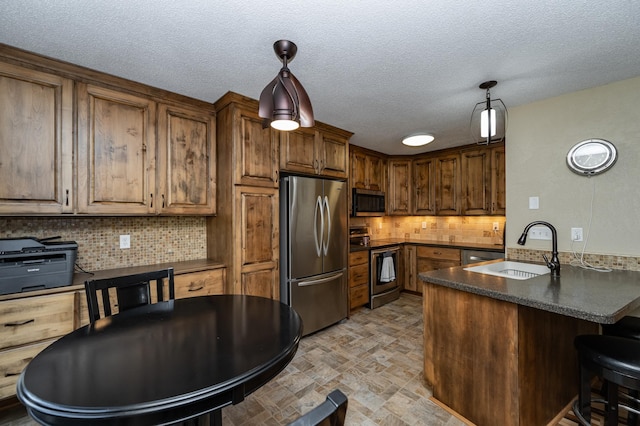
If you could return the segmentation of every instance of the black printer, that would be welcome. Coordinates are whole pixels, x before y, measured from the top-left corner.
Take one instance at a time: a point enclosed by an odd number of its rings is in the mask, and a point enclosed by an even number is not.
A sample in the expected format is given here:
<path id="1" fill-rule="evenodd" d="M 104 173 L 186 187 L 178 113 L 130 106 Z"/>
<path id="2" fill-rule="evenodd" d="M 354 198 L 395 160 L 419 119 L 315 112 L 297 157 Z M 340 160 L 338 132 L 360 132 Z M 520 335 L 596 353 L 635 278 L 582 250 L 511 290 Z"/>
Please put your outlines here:
<path id="1" fill-rule="evenodd" d="M 76 242 L 49 241 L 60 237 L 54 237 L 41 240 L 33 237 L 25 237 L 21 238 L 10 238 L 0 239 L 0 295 L 72 285 L 73 275 L 78 246 Z"/>

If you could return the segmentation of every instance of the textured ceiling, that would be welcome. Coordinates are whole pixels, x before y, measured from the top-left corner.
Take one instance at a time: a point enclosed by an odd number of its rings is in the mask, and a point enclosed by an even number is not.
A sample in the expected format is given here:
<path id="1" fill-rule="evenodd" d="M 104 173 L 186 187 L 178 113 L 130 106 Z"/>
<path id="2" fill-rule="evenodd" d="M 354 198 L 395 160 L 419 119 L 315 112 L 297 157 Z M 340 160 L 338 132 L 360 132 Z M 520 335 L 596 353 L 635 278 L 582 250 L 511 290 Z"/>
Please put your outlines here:
<path id="1" fill-rule="evenodd" d="M 478 85 L 485 80 L 498 79 L 498 86 L 491 91 L 493 98 L 502 98 L 507 108 L 640 75 L 640 1 L 534 0 L 457 1 L 445 0 L 364 1 L 352 0 L 300 1 L 126 0 L 0 0 L 0 42 L 214 103 L 229 90 L 257 99 L 264 86 L 276 75 L 281 65 L 271 46 L 277 39 L 288 39 L 298 44 L 298 54 L 289 67 L 309 93 L 316 119 L 356 133 L 350 142 L 389 154 L 412 154 L 469 143 L 469 118 L 475 104 L 485 98 Z M 431 132 L 437 139 L 425 148 L 410 148 L 400 145 L 402 136 L 420 131 Z"/>

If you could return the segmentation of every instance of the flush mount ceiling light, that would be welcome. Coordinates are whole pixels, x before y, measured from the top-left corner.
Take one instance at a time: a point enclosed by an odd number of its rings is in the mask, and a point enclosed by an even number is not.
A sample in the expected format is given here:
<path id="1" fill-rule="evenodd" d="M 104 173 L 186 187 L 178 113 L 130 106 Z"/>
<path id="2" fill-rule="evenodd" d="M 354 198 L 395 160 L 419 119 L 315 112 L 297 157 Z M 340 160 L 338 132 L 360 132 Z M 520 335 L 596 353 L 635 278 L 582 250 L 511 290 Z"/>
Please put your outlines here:
<path id="1" fill-rule="evenodd" d="M 434 140 L 434 136 L 427 134 L 417 134 L 413 135 L 403 138 L 402 142 L 404 145 L 416 147 L 426 145 Z"/>
<path id="2" fill-rule="evenodd" d="M 470 130 L 472 142 L 482 145 L 487 145 L 491 143 L 500 142 L 504 140 L 506 130 L 507 114 L 507 110 L 505 105 L 501 99 L 491 99 L 490 93 L 490 89 L 497 85 L 497 81 L 491 80 L 478 85 L 480 89 L 486 90 L 486 101 L 477 103 L 472 112 L 470 123 Z"/>
<path id="3" fill-rule="evenodd" d="M 289 61 L 293 60 L 297 52 L 296 44 L 287 40 L 277 40 L 273 46 L 275 52 L 282 62 L 283 66 L 277 76 L 262 91 L 259 102 L 259 116 L 267 120 L 273 128 L 286 131 L 295 130 L 300 126 L 305 127 L 312 127 L 314 123 L 313 111 L 308 95 L 303 87 L 290 71 L 287 66 Z"/>

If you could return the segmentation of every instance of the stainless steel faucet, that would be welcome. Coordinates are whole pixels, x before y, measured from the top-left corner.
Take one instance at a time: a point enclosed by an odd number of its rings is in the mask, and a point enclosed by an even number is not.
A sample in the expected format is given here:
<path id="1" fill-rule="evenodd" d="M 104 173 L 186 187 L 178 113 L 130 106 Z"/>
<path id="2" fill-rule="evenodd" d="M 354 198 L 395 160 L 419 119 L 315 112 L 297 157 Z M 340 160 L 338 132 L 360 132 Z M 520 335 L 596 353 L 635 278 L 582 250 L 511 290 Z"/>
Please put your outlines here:
<path id="1" fill-rule="evenodd" d="M 525 228 L 517 243 L 524 246 L 526 242 L 527 235 L 531 227 L 538 225 L 543 225 L 547 227 L 551 230 L 552 234 L 552 257 L 551 262 L 544 253 L 543 256 L 548 268 L 552 271 L 551 272 L 552 277 L 560 277 L 560 263 L 558 258 L 557 241 L 557 233 L 555 227 L 549 223 L 544 221 L 535 221 L 528 224 Z"/>

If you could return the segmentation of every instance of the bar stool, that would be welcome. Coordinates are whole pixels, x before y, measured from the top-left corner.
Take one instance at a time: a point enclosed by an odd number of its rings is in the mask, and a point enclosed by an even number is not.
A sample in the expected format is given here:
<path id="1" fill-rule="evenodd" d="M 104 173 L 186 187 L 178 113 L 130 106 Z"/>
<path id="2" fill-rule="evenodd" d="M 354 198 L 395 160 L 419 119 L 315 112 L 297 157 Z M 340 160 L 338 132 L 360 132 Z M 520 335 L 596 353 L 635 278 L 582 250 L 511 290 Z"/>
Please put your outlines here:
<path id="1" fill-rule="evenodd" d="M 573 406 L 573 410 L 583 425 L 589 425 L 591 421 L 591 377 L 596 373 L 605 383 L 605 421 L 608 426 L 618 425 L 618 411 L 620 406 L 631 413 L 640 413 L 634 401 L 619 401 L 618 387 L 621 386 L 632 391 L 640 391 L 640 341 L 615 336 L 597 335 L 580 335 L 575 338 L 574 343 L 578 353 L 579 365 L 579 394 L 578 399 Z"/>

